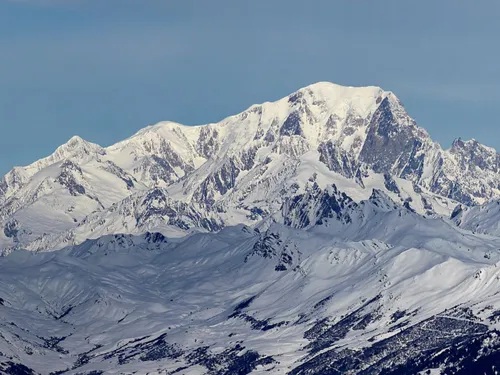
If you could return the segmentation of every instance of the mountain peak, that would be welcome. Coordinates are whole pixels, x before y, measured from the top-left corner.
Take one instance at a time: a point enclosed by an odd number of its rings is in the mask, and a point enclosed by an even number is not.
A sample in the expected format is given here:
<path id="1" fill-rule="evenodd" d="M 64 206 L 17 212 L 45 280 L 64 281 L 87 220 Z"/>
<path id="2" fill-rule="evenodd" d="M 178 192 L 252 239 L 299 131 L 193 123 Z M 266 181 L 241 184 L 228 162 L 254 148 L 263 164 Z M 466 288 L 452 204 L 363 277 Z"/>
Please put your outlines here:
<path id="1" fill-rule="evenodd" d="M 476 150 L 481 150 L 485 151 L 489 153 L 495 154 L 498 152 L 493 148 L 485 145 L 481 143 L 474 138 L 472 138 L 469 140 L 465 141 L 460 137 L 458 138 L 457 138 L 452 142 L 451 151 L 467 150 L 471 151 Z"/>
<path id="2" fill-rule="evenodd" d="M 71 137 L 67 142 L 57 148 L 53 154 L 46 158 L 42 160 L 52 163 L 65 159 L 70 158 L 86 158 L 89 156 L 105 155 L 106 153 L 104 149 L 100 146 L 94 143 L 89 142 L 80 137 L 75 135 L 76 136 Z"/>
<path id="3" fill-rule="evenodd" d="M 65 143 L 58 147 L 58 149 L 62 148 L 66 148 L 66 149 L 70 148 L 87 147 L 97 148 L 101 148 L 99 145 L 89 142 L 85 140 L 81 137 L 77 135 L 74 135 Z"/>
<path id="4" fill-rule="evenodd" d="M 163 130 L 170 130 L 179 127 L 186 127 L 188 126 L 172 121 L 161 121 L 157 123 L 152 125 L 150 125 L 145 127 L 136 132 L 131 138 L 153 132 L 155 132 Z"/>
<path id="5" fill-rule="evenodd" d="M 337 100 L 341 99 L 350 100 L 354 98 L 369 100 L 373 100 L 373 98 L 383 97 L 384 98 L 392 94 L 391 92 L 383 90 L 383 89 L 377 86 L 344 86 L 330 82 L 324 81 L 320 81 L 304 87 L 300 89 L 288 96 L 290 99 L 298 95 L 296 94 L 308 94 L 316 98 L 320 98 L 329 101 L 336 99 Z M 380 103 L 380 99 L 378 103 Z"/>
<path id="6" fill-rule="evenodd" d="M 72 136 L 70 139 L 69 139 L 67 143 L 85 143 L 86 141 L 84 139 L 77 135 Z"/>
<path id="7" fill-rule="evenodd" d="M 459 149 L 472 145 L 476 145 L 478 142 L 473 138 L 470 140 L 464 140 L 461 137 L 455 138 L 452 143 L 452 149 Z"/>
<path id="8" fill-rule="evenodd" d="M 381 87 L 377 86 L 352 86 L 342 85 L 335 83 L 327 81 L 320 81 L 313 83 L 302 88 L 296 91 L 310 90 L 318 92 L 324 90 L 351 91 L 382 92 L 386 92 Z"/>

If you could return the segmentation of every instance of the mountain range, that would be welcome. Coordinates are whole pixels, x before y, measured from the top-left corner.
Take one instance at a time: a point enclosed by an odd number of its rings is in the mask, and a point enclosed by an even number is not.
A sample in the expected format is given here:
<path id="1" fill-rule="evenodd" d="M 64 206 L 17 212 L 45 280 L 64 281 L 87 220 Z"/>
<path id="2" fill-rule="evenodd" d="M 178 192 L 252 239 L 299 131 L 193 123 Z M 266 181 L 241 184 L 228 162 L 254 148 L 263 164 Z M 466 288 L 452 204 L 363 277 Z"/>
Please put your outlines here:
<path id="1" fill-rule="evenodd" d="M 143 129 L 125 140 L 105 148 L 75 136 L 51 155 L 24 167 L 15 167 L 0 180 L 0 371 L 9 374 L 225 374 L 453 374 L 492 373 L 500 366 L 500 298 L 497 291 L 500 284 L 500 155 L 493 149 L 474 141 L 457 140 L 446 150 L 410 117 L 397 96 L 378 87 L 345 87 L 321 81 L 279 100 L 256 105 L 214 124 L 191 126 L 166 121 Z"/>

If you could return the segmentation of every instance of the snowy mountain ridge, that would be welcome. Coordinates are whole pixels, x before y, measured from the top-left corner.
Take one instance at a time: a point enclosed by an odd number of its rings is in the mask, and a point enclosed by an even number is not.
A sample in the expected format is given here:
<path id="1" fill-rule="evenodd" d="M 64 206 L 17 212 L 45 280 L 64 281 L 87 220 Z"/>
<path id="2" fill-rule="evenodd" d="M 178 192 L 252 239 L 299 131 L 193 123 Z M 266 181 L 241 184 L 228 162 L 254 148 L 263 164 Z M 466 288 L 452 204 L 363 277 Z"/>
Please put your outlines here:
<path id="1" fill-rule="evenodd" d="M 219 212 L 225 225 L 247 224 L 252 225 L 279 210 L 286 199 L 299 192 L 304 192 L 314 180 L 323 189 L 333 182 L 357 202 L 369 197 L 373 188 L 385 191 L 402 204 L 407 204 L 421 214 L 448 216 L 457 204 L 474 205 L 499 196 L 500 176 L 498 172 L 500 160 L 496 151 L 473 140 L 468 142 L 457 139 L 449 150 L 444 150 L 410 118 L 396 96 L 377 87 L 348 87 L 322 82 L 304 88 L 280 100 L 252 106 L 242 113 L 227 118 L 216 124 L 185 126 L 172 122 L 164 122 L 144 128 L 129 138 L 105 148 L 76 137 L 59 147 L 53 154 L 26 167 L 16 167 L 0 181 L 0 219 L 4 232 L 0 239 L 7 247 L 27 246 L 40 238 L 72 230 L 88 215 L 96 211 L 103 211 L 131 195 L 159 187 L 165 188 L 174 200 L 197 205 L 206 210 Z M 43 221 L 51 222 L 50 226 L 35 224 Z M 129 232 L 124 228 L 116 227 L 117 231 Z"/>

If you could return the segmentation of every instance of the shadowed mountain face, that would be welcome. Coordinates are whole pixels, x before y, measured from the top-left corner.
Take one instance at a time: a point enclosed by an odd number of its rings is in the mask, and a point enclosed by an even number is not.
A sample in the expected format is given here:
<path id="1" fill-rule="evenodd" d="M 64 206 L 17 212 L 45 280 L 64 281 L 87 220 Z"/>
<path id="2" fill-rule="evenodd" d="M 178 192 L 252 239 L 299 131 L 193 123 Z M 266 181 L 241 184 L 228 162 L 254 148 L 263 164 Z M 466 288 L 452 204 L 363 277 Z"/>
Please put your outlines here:
<path id="1" fill-rule="evenodd" d="M 75 136 L 51 155 L 25 167 L 16 167 L 0 181 L 0 284 L 0 374 L 99 374 L 103 373 L 226 374 L 451 374 L 490 373 L 499 364 L 498 338 L 500 302 L 498 298 L 500 249 L 498 196 L 500 191 L 499 157 L 496 151 L 474 141 L 457 140 L 446 151 L 410 118 L 394 94 L 375 87 L 347 87 L 318 82 L 276 102 L 256 105 L 219 123 L 189 127 L 167 121 L 142 129 L 130 138 L 104 149 Z"/>

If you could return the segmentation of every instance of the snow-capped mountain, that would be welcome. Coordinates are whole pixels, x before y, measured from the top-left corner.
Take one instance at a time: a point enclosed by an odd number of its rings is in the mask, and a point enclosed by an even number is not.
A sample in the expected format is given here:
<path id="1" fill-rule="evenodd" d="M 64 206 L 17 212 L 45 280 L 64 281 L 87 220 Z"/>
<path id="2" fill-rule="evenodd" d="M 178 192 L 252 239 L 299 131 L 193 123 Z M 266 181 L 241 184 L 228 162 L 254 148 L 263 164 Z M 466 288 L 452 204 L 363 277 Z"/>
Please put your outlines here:
<path id="1" fill-rule="evenodd" d="M 102 152 L 90 153 L 86 147 L 87 143 L 73 139 L 68 143 L 74 146 L 73 153 L 62 153 L 60 149 L 67 150 L 67 145 L 62 146 L 50 157 L 42 160 L 24 168 L 16 168 L 5 177 L 4 181 L 9 181 L 3 201 L 0 207 L 0 221 L 3 225 L 3 235 L 15 243 L 26 243 L 45 234 L 70 229 L 92 212 L 106 207 L 129 196 L 132 192 L 143 191 L 148 189 L 133 177 L 111 161 L 101 159 Z M 21 180 L 16 180 L 13 176 L 22 176 Z M 48 158 L 53 163 L 46 166 Z M 104 151 L 96 146 L 94 150 Z"/>
<path id="2" fill-rule="evenodd" d="M 279 210 L 286 199 L 298 193 L 305 193 L 314 182 L 323 189 L 334 183 L 356 201 L 369 198 L 373 188 L 384 190 L 400 203 L 409 205 L 419 213 L 429 215 L 449 215 L 459 201 L 465 204 L 479 203 L 498 194 L 497 152 L 473 141 L 466 143 L 457 140 L 450 150 L 444 151 L 408 115 L 395 95 L 376 87 L 353 88 L 318 82 L 276 102 L 253 106 L 239 115 L 229 117 L 219 123 L 199 126 L 188 126 L 167 122 L 145 128 L 126 140 L 105 148 L 74 137 L 50 156 L 25 167 L 16 167 L 0 181 L 0 218 L 3 228 L 3 246 L 23 246 L 42 237 L 71 230 L 82 223 L 84 217 L 96 211 L 104 211 L 130 195 L 158 187 L 166 188 L 173 199 L 220 212 L 225 225 L 244 223 L 251 225 Z"/>
<path id="3" fill-rule="evenodd" d="M 126 140 L 104 148 L 75 136 L 51 155 L 25 167 L 16 167 L 0 180 L 0 329 L 0 374 L 89 374 L 120 373 L 186 375 L 278 374 L 301 375 L 324 374 L 492 374 L 500 365 L 500 300 L 498 296 L 500 251 L 499 157 L 496 151 L 477 142 L 457 140 L 446 151 L 411 119 L 396 96 L 377 87 L 346 87 L 320 82 L 300 90 L 283 99 L 254 106 L 218 123 L 193 127 L 166 121 L 143 129 Z"/>

